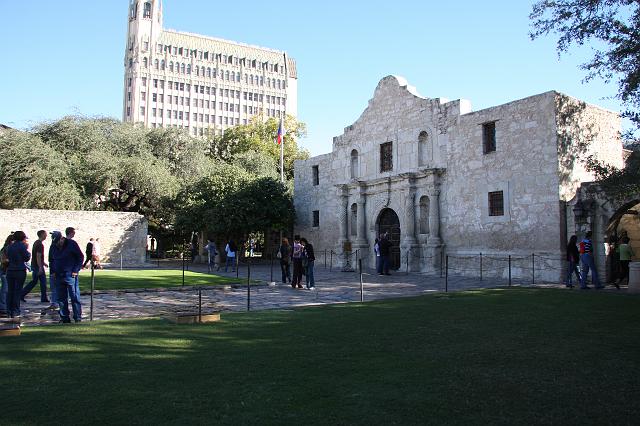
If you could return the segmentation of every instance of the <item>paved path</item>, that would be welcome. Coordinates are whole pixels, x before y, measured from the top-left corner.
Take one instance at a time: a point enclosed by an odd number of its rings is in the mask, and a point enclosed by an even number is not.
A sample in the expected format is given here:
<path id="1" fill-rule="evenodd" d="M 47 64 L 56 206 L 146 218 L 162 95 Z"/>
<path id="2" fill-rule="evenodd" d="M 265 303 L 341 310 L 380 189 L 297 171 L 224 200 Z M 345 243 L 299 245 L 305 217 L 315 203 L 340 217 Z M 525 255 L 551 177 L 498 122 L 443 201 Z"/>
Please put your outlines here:
<path id="1" fill-rule="evenodd" d="M 252 265 L 251 280 L 258 280 L 260 284 L 251 284 L 250 310 L 279 309 L 315 305 L 355 302 L 360 300 L 360 286 L 359 275 L 355 272 L 330 271 L 321 266 L 316 269 L 316 290 L 294 289 L 287 284 L 270 285 L 271 277 L 270 264 Z M 178 312 L 197 312 L 198 292 L 196 288 L 177 288 L 171 289 L 144 289 L 132 291 L 117 291 L 99 292 L 94 295 L 94 320 L 149 317 L 160 316 Z M 415 273 L 406 274 L 399 272 L 390 276 L 379 276 L 371 270 L 363 275 L 364 300 L 405 297 L 444 291 L 446 284 L 449 292 L 478 288 L 486 288 L 509 285 L 507 280 L 492 279 L 481 281 L 477 278 L 449 277 L 446 283 L 444 278 Z M 247 311 L 247 291 L 246 286 L 202 286 L 202 312 L 221 311 Z M 23 325 L 37 325 L 58 323 L 59 317 L 55 312 L 40 313 L 48 304 L 39 304 L 39 295 L 36 288 L 23 304 Z M 83 321 L 89 320 L 90 300 L 89 294 L 82 294 Z M 557 283 L 536 284 L 536 287 L 565 287 Z M 192 265 L 191 270 L 206 272 L 206 266 Z M 241 266 L 239 276 L 246 278 L 247 268 Z M 223 276 L 235 276 L 236 273 L 215 272 Z M 278 268 L 273 270 L 274 278 L 279 278 L 280 272 Z M 529 281 L 518 283 L 515 279 L 513 284 L 531 285 Z M 81 278 L 81 287 L 86 287 Z"/>

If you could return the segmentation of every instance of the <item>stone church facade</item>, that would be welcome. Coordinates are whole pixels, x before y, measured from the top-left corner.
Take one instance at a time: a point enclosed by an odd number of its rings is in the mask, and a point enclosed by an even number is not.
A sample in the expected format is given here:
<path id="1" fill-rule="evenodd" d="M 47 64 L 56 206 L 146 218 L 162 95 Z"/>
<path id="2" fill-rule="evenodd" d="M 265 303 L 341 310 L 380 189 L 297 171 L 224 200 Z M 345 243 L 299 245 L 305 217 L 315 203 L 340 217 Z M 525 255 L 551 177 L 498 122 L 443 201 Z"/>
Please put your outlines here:
<path id="1" fill-rule="evenodd" d="M 567 236 L 573 233 L 570 203 L 582 182 L 594 180 L 578 158 L 591 154 L 615 166 L 622 167 L 623 151 L 619 136 L 621 122 L 617 114 L 553 91 L 473 112 L 469 101 L 423 98 L 402 77 L 388 76 L 380 81 L 368 106 L 357 121 L 346 128 L 343 134 L 334 138 L 332 152 L 295 163 L 294 201 L 297 218 L 295 231 L 313 242 L 317 253 L 334 250 L 340 262 L 346 262 L 345 250 L 356 252 L 366 268 L 375 266 L 374 239 L 386 231 L 393 241 L 392 264 L 412 271 L 431 272 L 439 271 L 444 254 L 462 256 L 474 254 L 528 256 L 534 253 L 556 262 L 556 267 L 541 272 L 543 278 L 558 280 Z"/>

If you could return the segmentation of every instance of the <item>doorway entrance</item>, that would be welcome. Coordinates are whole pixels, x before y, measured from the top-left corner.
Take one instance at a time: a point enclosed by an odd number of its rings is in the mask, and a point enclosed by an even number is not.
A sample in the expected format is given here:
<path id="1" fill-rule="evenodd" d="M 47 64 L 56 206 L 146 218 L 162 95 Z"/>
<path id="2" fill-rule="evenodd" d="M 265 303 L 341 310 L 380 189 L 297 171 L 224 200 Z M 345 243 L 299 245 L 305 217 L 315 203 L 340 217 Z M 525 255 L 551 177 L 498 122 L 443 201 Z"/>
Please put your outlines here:
<path id="1" fill-rule="evenodd" d="M 396 270 L 400 268 L 400 226 L 399 219 L 395 211 L 389 208 L 384 208 L 378 216 L 377 229 L 378 236 L 382 234 L 387 233 L 390 243 L 391 241 L 390 258 L 390 268 Z"/>

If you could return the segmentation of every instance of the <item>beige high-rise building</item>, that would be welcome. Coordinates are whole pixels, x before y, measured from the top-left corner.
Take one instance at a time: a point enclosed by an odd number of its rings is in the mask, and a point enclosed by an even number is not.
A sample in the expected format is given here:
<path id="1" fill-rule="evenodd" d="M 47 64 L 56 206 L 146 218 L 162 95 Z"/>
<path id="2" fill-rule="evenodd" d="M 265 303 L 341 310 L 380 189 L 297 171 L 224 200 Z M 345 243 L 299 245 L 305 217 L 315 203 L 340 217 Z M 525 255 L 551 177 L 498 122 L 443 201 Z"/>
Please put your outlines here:
<path id="1" fill-rule="evenodd" d="M 221 134 L 227 128 L 240 124 L 245 124 L 256 115 L 279 118 L 287 114 L 297 116 L 297 75 L 295 59 L 289 58 L 286 52 L 239 43 L 206 36 L 163 29 L 163 10 L 161 0 L 140 1 L 130 0 L 129 9 L 127 43 L 125 54 L 123 121 L 141 123 L 147 128 L 172 127 L 188 129 L 191 135 L 203 136 L 209 133 Z"/>

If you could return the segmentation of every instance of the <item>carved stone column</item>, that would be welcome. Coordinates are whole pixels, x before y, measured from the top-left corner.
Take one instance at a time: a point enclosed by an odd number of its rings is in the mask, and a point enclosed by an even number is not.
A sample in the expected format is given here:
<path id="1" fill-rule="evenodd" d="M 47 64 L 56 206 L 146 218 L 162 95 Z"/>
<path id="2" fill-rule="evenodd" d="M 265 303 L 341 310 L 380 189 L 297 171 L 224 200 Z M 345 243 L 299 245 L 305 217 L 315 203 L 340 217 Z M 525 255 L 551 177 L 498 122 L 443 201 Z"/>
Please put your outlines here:
<path id="1" fill-rule="evenodd" d="M 405 228 L 403 231 L 404 236 L 401 244 L 402 262 L 401 269 L 408 268 L 409 271 L 414 271 L 419 269 L 419 264 L 420 256 L 416 237 L 415 214 L 416 210 L 415 207 L 416 189 L 414 185 L 414 179 L 409 178 L 409 188 L 404 203 L 404 216 Z"/>
<path id="2" fill-rule="evenodd" d="M 356 244 L 360 246 L 364 245 L 365 246 L 367 245 L 366 226 L 366 213 L 365 209 L 366 199 L 365 187 L 360 185 L 360 190 L 359 197 L 357 201 L 357 239 Z"/>
<path id="3" fill-rule="evenodd" d="M 430 202 L 429 203 L 429 235 L 428 244 L 431 246 L 438 246 L 442 244 L 440 237 L 439 231 L 440 225 L 440 214 L 439 201 L 440 189 L 433 189 L 429 191 Z"/>
<path id="4" fill-rule="evenodd" d="M 348 188 L 346 185 L 342 185 L 338 187 L 339 189 L 339 195 L 340 199 L 339 204 L 339 237 L 338 241 L 339 245 L 338 251 L 342 251 L 343 243 L 349 240 L 348 235 L 348 227 L 347 223 L 348 217 Z"/>
<path id="5" fill-rule="evenodd" d="M 434 273 L 439 271 L 442 261 L 442 243 L 439 232 L 440 224 L 440 214 L 439 201 L 440 189 L 433 188 L 428 192 L 430 200 L 429 201 L 429 233 L 425 253 L 426 255 L 425 262 L 428 272 Z"/>

